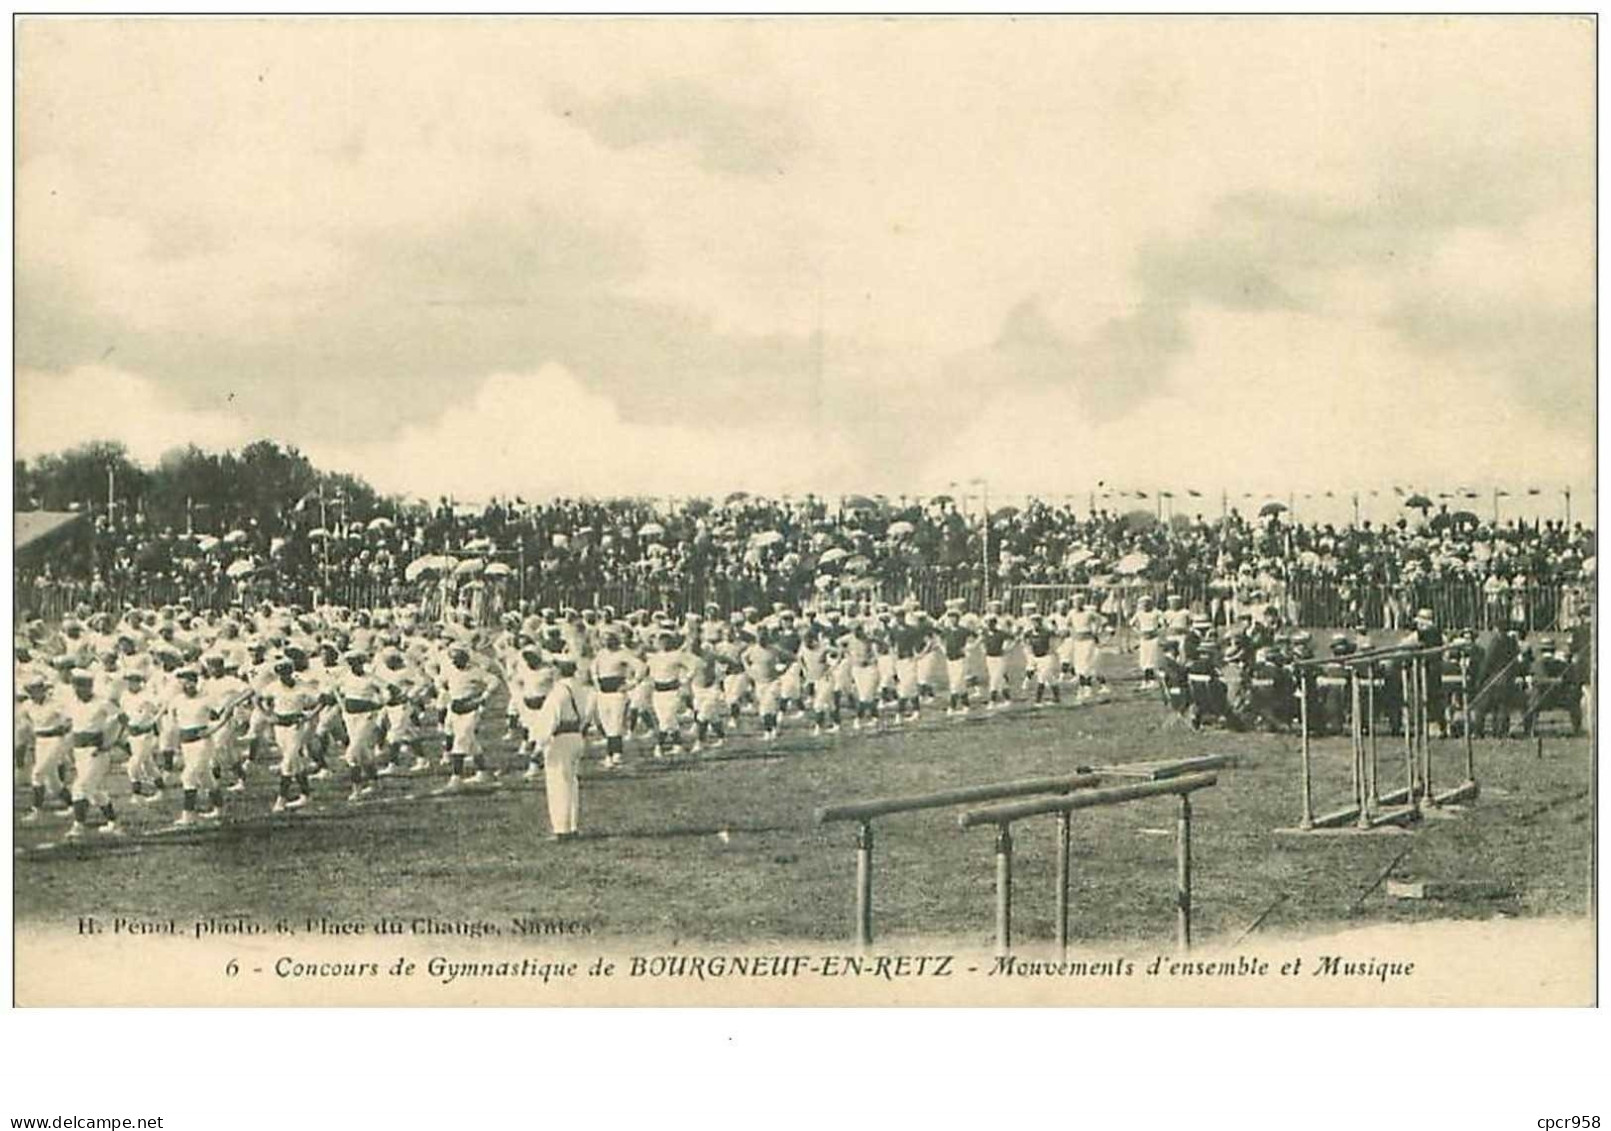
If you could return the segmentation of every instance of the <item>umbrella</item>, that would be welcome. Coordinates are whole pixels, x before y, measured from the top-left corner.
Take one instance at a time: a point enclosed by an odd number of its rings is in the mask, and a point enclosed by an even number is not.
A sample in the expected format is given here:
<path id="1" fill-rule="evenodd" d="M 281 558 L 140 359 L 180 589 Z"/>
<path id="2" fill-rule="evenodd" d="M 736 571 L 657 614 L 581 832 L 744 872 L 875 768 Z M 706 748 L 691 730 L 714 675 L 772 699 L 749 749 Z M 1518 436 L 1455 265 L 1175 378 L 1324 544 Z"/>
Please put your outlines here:
<path id="1" fill-rule="evenodd" d="M 725 501 L 726 505 L 744 501 L 750 498 L 749 493 L 744 491 L 734 491 L 726 496 Z"/>
<path id="2" fill-rule="evenodd" d="M 1258 512 L 1260 516 L 1277 516 L 1289 510 L 1285 504 L 1276 501 L 1272 501 L 1264 504 Z"/>
<path id="3" fill-rule="evenodd" d="M 501 577 L 511 575 L 512 569 L 507 563 L 499 562 L 494 562 L 489 564 L 485 568 L 485 575 L 489 577 Z"/>
<path id="4" fill-rule="evenodd" d="M 324 539 L 329 537 L 329 532 L 320 526 L 309 530 L 307 537 L 312 540 L 317 540 Z"/>
<path id="5" fill-rule="evenodd" d="M 870 559 L 862 555 L 854 555 L 844 562 L 844 568 L 848 571 L 854 573 L 858 573 L 867 569 L 871 564 Z"/>
<path id="6" fill-rule="evenodd" d="M 1065 565 L 1071 568 L 1082 564 L 1096 557 L 1095 553 L 1088 548 L 1078 547 L 1069 551 L 1065 558 Z"/>
<path id="7" fill-rule="evenodd" d="M 237 529 L 229 531 L 222 539 L 227 544 L 238 544 L 243 543 L 247 540 L 248 536 L 244 530 Z"/>
<path id="8" fill-rule="evenodd" d="M 209 553 L 220 544 L 219 539 L 210 535 L 203 535 L 198 539 L 197 546 L 204 553 Z"/>
<path id="9" fill-rule="evenodd" d="M 373 531 L 385 530 L 394 528 L 395 524 L 391 519 L 383 516 L 372 519 L 368 524 L 368 530 Z"/>
<path id="10" fill-rule="evenodd" d="M 283 552 L 286 544 L 286 539 L 282 537 L 276 537 L 271 540 L 269 552 L 273 556 L 277 556 Z"/>
<path id="11" fill-rule="evenodd" d="M 752 535 L 749 542 L 752 547 L 763 548 L 783 542 L 783 535 L 775 530 L 768 530 Z"/>
<path id="12" fill-rule="evenodd" d="M 1434 505 L 1431 499 L 1424 495 L 1418 493 L 1411 496 L 1405 500 L 1404 505 L 1407 508 L 1421 509 L 1424 511 L 1429 509 Z"/>
<path id="13" fill-rule="evenodd" d="M 1000 519 L 1009 519 L 1015 517 L 1020 513 L 1018 508 L 1014 506 L 1005 506 L 994 509 L 990 512 L 993 518 Z"/>
<path id="14" fill-rule="evenodd" d="M 233 578 L 238 578 L 248 575 L 254 571 L 255 567 L 251 559 L 240 559 L 230 564 L 225 571 L 226 576 Z"/>
<path id="15" fill-rule="evenodd" d="M 826 565 L 841 561 L 849 556 L 848 551 L 838 547 L 833 547 L 823 552 L 819 558 L 819 564 Z"/>
<path id="16" fill-rule="evenodd" d="M 491 537 L 480 537 L 466 542 L 463 547 L 466 552 L 477 553 L 490 553 L 494 547 Z"/>
<path id="17" fill-rule="evenodd" d="M 479 558 L 471 558 L 458 562 L 453 571 L 455 576 L 473 576 L 481 573 L 486 567 L 484 560 Z"/>
<path id="18" fill-rule="evenodd" d="M 819 590 L 826 590 L 832 587 L 835 583 L 836 579 L 833 575 L 827 574 L 821 574 L 816 577 L 814 581 L 815 588 Z"/>
<path id="19" fill-rule="evenodd" d="M 947 505 L 955 503 L 952 496 L 943 494 L 935 496 L 929 500 L 931 504 L 938 505 Z"/>
<path id="20" fill-rule="evenodd" d="M 656 522 L 647 522 L 638 531 L 639 536 L 646 537 L 657 537 L 665 534 L 665 528 L 660 524 Z"/>
<path id="21" fill-rule="evenodd" d="M 1115 568 L 1116 572 L 1126 575 L 1133 575 L 1141 572 L 1151 563 L 1150 555 L 1139 551 L 1124 555 L 1116 564 Z"/>
<path id="22" fill-rule="evenodd" d="M 1470 511 L 1457 511 L 1451 516 L 1454 522 L 1468 524 L 1474 526 L 1479 524 L 1480 520 L 1476 514 Z"/>
<path id="23" fill-rule="evenodd" d="M 434 573 L 441 572 L 451 564 L 451 560 L 433 555 L 427 555 L 416 559 L 408 564 L 404 572 L 405 579 L 410 582 L 414 582 L 427 573 Z"/>
<path id="24" fill-rule="evenodd" d="M 872 510 L 877 509 L 878 504 L 871 499 L 863 495 L 851 495 L 846 497 L 843 504 L 846 509 L 857 510 Z"/>
<path id="25" fill-rule="evenodd" d="M 563 548 L 567 546 L 569 542 L 569 537 L 563 533 L 554 533 L 551 538 L 551 542 L 554 548 Z"/>
<path id="26" fill-rule="evenodd" d="M 892 536 L 904 536 L 913 534 L 916 531 L 914 525 L 910 522 L 902 520 L 891 524 L 888 529 L 888 534 Z"/>

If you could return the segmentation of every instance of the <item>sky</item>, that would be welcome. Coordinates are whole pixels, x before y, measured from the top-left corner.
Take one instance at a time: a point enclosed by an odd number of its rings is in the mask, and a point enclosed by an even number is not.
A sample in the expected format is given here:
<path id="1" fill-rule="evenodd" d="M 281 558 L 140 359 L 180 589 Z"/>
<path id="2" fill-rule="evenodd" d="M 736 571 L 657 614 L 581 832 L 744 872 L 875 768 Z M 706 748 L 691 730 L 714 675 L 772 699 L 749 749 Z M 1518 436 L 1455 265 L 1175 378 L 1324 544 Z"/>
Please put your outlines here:
<path id="1" fill-rule="evenodd" d="M 768 492 L 930 493 L 982 479 L 994 493 L 1085 497 L 1097 487 L 1265 495 L 1423 488 L 1590 493 L 1594 475 L 1594 29 L 1590 19 L 1388 17 L 859 20 L 21 20 L 17 55 L 16 450 L 24 458 L 89 439 L 119 439 L 146 461 L 179 444 L 226 448 L 268 436 L 398 494 L 457 497 Z"/>

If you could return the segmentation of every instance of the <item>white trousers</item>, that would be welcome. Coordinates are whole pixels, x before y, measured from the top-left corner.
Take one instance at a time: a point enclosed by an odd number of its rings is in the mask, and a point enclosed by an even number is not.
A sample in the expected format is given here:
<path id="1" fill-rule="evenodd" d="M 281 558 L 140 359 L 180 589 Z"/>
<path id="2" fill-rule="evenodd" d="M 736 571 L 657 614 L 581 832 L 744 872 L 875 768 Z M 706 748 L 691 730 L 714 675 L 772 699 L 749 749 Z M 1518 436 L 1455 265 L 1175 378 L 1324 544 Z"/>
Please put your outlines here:
<path id="1" fill-rule="evenodd" d="M 180 753 L 182 758 L 181 785 L 186 790 L 210 790 L 216 786 L 216 780 L 213 776 L 213 754 L 211 741 L 208 737 L 180 743 Z"/>
<path id="2" fill-rule="evenodd" d="M 677 721 L 681 695 L 680 690 L 663 691 L 655 690 L 652 696 L 652 707 L 658 730 L 662 732 L 671 732 L 676 730 L 678 725 Z"/>
<path id="3" fill-rule="evenodd" d="M 579 788 L 578 767 L 583 754 L 584 746 L 581 736 L 573 732 L 554 735 L 548 746 L 544 761 L 546 799 L 551 827 L 554 833 L 569 833 L 577 831 L 579 819 Z"/>
<path id="4" fill-rule="evenodd" d="M 1006 690 L 1006 672 L 1007 668 L 1005 656 L 990 656 L 986 655 L 985 661 L 988 678 L 988 688 L 991 693 L 998 693 Z"/>
<path id="5" fill-rule="evenodd" d="M 130 782 L 144 782 L 154 780 L 158 775 L 158 765 L 156 757 L 157 745 L 157 737 L 154 730 L 139 734 L 130 734 L 128 738 L 130 753 L 130 757 L 126 765 L 126 772 Z"/>
<path id="6" fill-rule="evenodd" d="M 53 792 L 59 787 L 57 771 L 60 766 L 71 761 L 74 751 L 72 735 L 69 733 L 61 736 L 36 740 L 30 781 L 32 786 L 44 786 Z"/>
<path id="7" fill-rule="evenodd" d="M 110 752 L 94 746 L 76 747 L 73 753 L 75 776 L 72 786 L 72 797 L 73 801 L 86 800 L 97 806 L 104 806 L 111 800 L 105 782 L 111 759 Z"/>
<path id="8" fill-rule="evenodd" d="M 380 732 L 379 721 L 381 712 L 377 711 L 345 714 L 344 720 L 348 738 L 344 759 L 350 766 L 363 766 L 371 764 L 374 760 Z"/>
<path id="9" fill-rule="evenodd" d="M 1076 675 L 1083 677 L 1088 677 L 1096 675 L 1097 642 L 1093 639 L 1078 639 L 1073 642 L 1073 665 Z"/>
<path id="10" fill-rule="evenodd" d="M 597 714 L 603 734 L 607 737 L 620 737 L 624 734 L 626 711 L 626 694 L 621 691 L 599 691 L 595 699 Z"/>

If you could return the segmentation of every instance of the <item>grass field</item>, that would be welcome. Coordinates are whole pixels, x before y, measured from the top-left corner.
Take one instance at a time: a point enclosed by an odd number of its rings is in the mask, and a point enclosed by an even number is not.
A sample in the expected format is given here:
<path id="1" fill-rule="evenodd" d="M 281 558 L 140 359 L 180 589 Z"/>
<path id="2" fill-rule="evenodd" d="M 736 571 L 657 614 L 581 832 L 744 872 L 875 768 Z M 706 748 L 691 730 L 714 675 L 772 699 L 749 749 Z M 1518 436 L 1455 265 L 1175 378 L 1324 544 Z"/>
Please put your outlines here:
<path id="1" fill-rule="evenodd" d="M 1262 931 L 1307 932 L 1380 921 L 1588 913 L 1593 820 L 1592 755 L 1589 740 L 1552 735 L 1539 758 L 1532 741 L 1478 742 L 1481 799 L 1456 815 L 1404 832 L 1294 836 L 1275 833 L 1297 820 L 1297 747 L 1292 737 L 1189 730 L 1170 718 L 1156 700 L 1121 687 L 1112 702 L 1007 711 L 956 723 L 931 707 L 922 724 L 879 735 L 844 733 L 814 740 L 798 721 L 771 747 L 743 735 L 715 753 L 654 764 L 639 741 L 625 770 L 583 772 L 583 836 L 571 845 L 549 843 L 542 790 L 511 775 L 499 787 L 440 798 L 425 796 L 437 779 L 388 778 L 383 799 L 348 807 L 342 782 L 324 783 L 316 811 L 270 817 L 274 775 L 258 767 L 246 794 L 228 795 L 228 815 L 219 825 L 168 833 L 175 795 L 149 810 L 120 805 L 129 837 L 62 843 L 63 821 L 14 826 L 17 921 L 59 927 L 82 915 L 369 919 L 382 915 L 507 922 L 517 916 L 583 920 L 596 936 L 694 943 L 848 939 L 854 827 L 813 825 L 812 810 L 826 803 L 1072 771 L 1078 765 L 1228 753 L 1240 760 L 1194 802 L 1195 932 L 1204 941 L 1233 941 L 1263 914 Z M 882 943 L 917 937 L 983 946 L 992 938 L 993 834 L 958 830 L 953 809 L 884 817 L 878 822 L 874 929 Z M 1073 935 L 1079 940 L 1170 938 L 1172 933 L 1174 800 L 1165 798 L 1080 813 L 1074 819 Z M 1015 935 L 1025 944 L 1051 937 L 1054 821 L 1043 817 L 1016 826 Z M 1317 742 L 1316 807 L 1322 810 L 1346 801 L 1347 741 Z M 1376 881 L 1390 868 L 1393 877 L 1481 885 L 1483 896 L 1459 900 L 1393 900 Z M 1456 783 L 1460 742 L 1434 740 L 1443 786 Z M 486 733 L 501 756 L 501 718 L 489 714 Z M 13 811 L 27 804 L 19 783 Z"/>

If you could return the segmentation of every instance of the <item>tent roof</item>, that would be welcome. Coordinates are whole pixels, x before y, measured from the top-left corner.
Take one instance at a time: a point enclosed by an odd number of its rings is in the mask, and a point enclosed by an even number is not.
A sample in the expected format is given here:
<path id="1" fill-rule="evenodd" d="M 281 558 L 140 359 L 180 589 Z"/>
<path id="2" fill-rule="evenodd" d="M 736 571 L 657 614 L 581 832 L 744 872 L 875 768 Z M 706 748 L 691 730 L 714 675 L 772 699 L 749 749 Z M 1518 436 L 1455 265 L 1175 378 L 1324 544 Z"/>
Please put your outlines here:
<path id="1" fill-rule="evenodd" d="M 22 552 L 30 547 L 43 542 L 62 532 L 76 521 L 84 518 L 82 514 L 73 512 L 31 511 L 27 512 L 14 512 L 14 552 Z"/>

